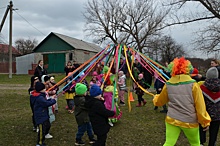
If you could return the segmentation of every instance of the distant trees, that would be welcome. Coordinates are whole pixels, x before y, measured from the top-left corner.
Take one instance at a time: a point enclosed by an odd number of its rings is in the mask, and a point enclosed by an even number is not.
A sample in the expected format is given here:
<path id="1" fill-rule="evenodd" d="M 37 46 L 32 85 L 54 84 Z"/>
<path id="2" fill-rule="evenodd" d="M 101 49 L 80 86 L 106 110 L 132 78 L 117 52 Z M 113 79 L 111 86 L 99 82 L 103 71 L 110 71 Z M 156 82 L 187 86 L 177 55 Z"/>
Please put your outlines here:
<path id="1" fill-rule="evenodd" d="M 158 61 L 165 62 L 169 62 L 173 61 L 173 59 L 177 57 L 186 56 L 187 54 L 184 50 L 183 46 L 179 44 L 170 36 L 162 36 L 162 37 L 155 39 L 150 43 L 152 44 L 150 48 L 150 49 L 144 51 L 151 51 L 147 54 L 152 54 L 151 57 Z"/>
<path id="2" fill-rule="evenodd" d="M 142 52 L 144 48 L 149 47 L 150 39 L 152 37 L 154 37 L 160 34 L 159 30 L 162 25 L 165 18 L 169 12 L 169 9 L 166 10 L 161 6 L 153 0 L 129 0 L 125 1 L 121 0 L 89 0 L 86 6 L 85 12 L 83 13 L 86 20 L 86 26 L 85 31 L 87 31 L 89 35 L 93 37 L 95 42 L 99 43 L 104 41 L 108 43 L 123 44 L 131 45 L 137 49 Z"/>
<path id="3" fill-rule="evenodd" d="M 19 38 L 21 39 L 17 39 L 15 42 L 15 48 L 19 50 L 22 55 L 28 54 L 33 52 L 31 51 L 36 47 L 38 43 L 36 39 L 27 39 Z"/>

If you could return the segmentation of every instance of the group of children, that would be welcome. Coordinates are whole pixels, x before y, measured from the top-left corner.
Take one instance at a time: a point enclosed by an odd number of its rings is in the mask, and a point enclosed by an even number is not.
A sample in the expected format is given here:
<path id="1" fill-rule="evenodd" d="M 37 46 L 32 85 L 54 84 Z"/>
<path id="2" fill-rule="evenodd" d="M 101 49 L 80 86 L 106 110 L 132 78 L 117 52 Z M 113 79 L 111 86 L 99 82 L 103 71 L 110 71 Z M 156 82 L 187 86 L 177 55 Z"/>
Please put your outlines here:
<path id="1" fill-rule="evenodd" d="M 183 131 L 192 146 L 198 146 L 206 141 L 205 131 L 209 129 L 210 133 L 209 146 L 215 146 L 220 122 L 220 116 L 219 112 L 220 108 L 219 98 L 220 92 L 220 82 L 218 70 L 214 67 L 209 69 L 206 74 L 206 80 L 200 85 L 189 76 L 194 71 L 189 61 L 182 58 L 179 59 L 175 59 L 168 67 L 171 78 L 165 83 L 163 83 L 157 78 L 155 82 L 155 86 L 157 93 L 153 100 L 155 107 L 159 106 L 163 106 L 164 110 L 167 114 L 165 122 L 166 122 L 166 141 L 164 145 L 165 146 L 175 145 L 181 130 Z M 76 135 L 75 145 L 86 145 L 82 140 L 82 137 L 86 131 L 90 142 L 89 143 L 95 146 L 105 145 L 108 131 L 113 124 L 119 120 L 122 114 L 117 103 L 119 102 L 120 106 L 124 106 L 125 104 L 124 95 L 127 89 L 126 84 L 126 77 L 122 71 L 118 71 L 118 78 L 117 83 L 113 74 L 108 75 L 104 73 L 101 77 L 94 71 L 92 74 L 92 78 L 89 84 L 84 80 L 80 82 L 74 81 L 70 74 L 66 81 L 66 85 L 63 90 L 67 101 L 68 111 L 70 113 L 74 113 L 78 128 Z M 30 104 L 33 114 L 32 118 L 35 132 L 38 128 L 38 133 L 37 146 L 44 146 L 45 138 L 52 138 L 49 132 L 53 118 L 55 111 L 58 111 L 56 97 L 57 88 L 46 92 L 46 90 L 50 88 L 55 84 L 54 77 L 49 78 L 47 75 L 43 75 L 40 82 L 37 76 L 31 77 L 31 86 L 29 90 L 30 96 Z M 139 87 L 148 88 L 150 87 L 146 86 L 142 72 L 137 75 L 137 84 L 135 87 L 135 92 L 138 98 L 138 102 L 137 107 L 143 106 L 147 102 L 143 99 L 144 91 Z M 169 110 L 167 110 L 166 104 L 168 103 Z M 116 83 L 118 87 L 118 92 L 115 86 Z M 94 137 L 94 133 L 97 137 L 97 141 Z M 102 78 L 106 79 L 104 82 Z"/>
<path id="2" fill-rule="evenodd" d="M 71 76 L 66 79 L 66 84 L 63 90 L 67 104 L 67 108 L 69 113 L 74 113 L 78 127 L 78 130 L 76 134 L 76 140 L 75 145 L 82 145 L 86 144 L 82 141 L 82 137 L 86 131 L 89 137 L 90 142 L 89 143 L 95 145 L 93 146 L 105 145 L 107 134 L 109 130 L 112 123 L 116 122 L 120 118 L 122 114 L 117 105 L 117 100 L 114 100 L 115 104 L 112 111 L 112 98 L 118 97 L 116 92 L 115 97 L 113 97 L 114 93 L 113 81 L 107 80 L 103 92 L 100 87 L 102 82 L 95 81 L 97 74 L 93 73 L 93 78 L 90 83 L 90 87 L 85 80 L 81 81 L 83 83 L 76 83 Z M 47 75 L 43 75 L 41 78 L 41 83 L 36 76 L 31 77 L 31 86 L 28 91 L 30 95 L 30 104 L 32 111 L 33 116 L 32 116 L 34 128 L 32 129 L 38 132 L 37 146 L 44 146 L 45 138 L 52 138 L 53 136 L 49 134 L 51 124 L 55 119 L 55 110 L 58 114 L 58 110 L 56 94 L 59 88 L 54 89 L 50 89 L 55 83 L 54 77 L 50 77 Z M 125 85 L 125 78 L 119 79 L 120 89 L 124 91 L 126 86 Z M 94 139 L 93 130 L 95 135 L 97 135 L 97 140 Z M 120 94 L 122 101 L 124 101 L 123 94 Z M 100 124 L 97 123 L 97 119 L 99 119 Z M 121 71 L 119 76 L 123 76 L 122 75 Z"/>

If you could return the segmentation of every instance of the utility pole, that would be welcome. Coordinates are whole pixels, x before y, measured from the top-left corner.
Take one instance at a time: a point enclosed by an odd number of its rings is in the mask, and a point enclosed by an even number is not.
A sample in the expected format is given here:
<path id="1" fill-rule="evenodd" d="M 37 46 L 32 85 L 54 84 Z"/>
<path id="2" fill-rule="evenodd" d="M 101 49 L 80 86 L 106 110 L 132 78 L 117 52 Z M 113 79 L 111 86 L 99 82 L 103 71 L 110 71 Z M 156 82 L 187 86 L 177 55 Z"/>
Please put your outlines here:
<path id="1" fill-rule="evenodd" d="M 7 8 L 2 21 L 0 25 L 0 33 L 2 29 L 7 16 L 8 12 L 10 12 L 10 16 L 9 31 L 9 46 L 8 50 L 9 56 L 9 78 L 12 78 L 12 19 L 13 5 L 12 1 L 10 1 L 8 6 L 7 7 Z"/>
<path id="2" fill-rule="evenodd" d="M 13 5 L 12 1 L 10 1 L 9 10 L 10 8 L 10 16 L 9 31 L 9 78 L 12 78 L 12 19 Z"/>

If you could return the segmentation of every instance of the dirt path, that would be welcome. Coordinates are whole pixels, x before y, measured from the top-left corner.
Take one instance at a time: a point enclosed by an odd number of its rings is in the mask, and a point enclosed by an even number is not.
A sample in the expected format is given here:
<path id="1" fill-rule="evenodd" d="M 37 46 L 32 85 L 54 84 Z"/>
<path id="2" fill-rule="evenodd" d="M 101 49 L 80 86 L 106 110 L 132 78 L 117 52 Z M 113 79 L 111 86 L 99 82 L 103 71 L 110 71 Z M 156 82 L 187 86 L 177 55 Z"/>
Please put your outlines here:
<path id="1" fill-rule="evenodd" d="M 0 84 L 0 90 L 8 89 L 17 90 L 28 90 L 28 89 L 30 85 L 26 84 Z"/>

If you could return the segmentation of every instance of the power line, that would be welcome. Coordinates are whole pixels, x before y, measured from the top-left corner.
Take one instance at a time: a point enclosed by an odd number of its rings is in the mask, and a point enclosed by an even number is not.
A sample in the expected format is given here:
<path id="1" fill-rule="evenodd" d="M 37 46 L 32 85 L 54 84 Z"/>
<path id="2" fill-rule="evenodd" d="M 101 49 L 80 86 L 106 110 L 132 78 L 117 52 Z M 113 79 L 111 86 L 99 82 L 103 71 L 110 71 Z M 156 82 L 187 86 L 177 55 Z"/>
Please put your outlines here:
<path id="1" fill-rule="evenodd" d="M 16 12 L 18 11 L 14 11 L 23 19 L 31 26 L 43 35 L 45 36 L 46 35 L 34 26 L 26 19 L 18 13 Z"/>
<path id="2" fill-rule="evenodd" d="M 10 43 L 5 39 L 5 37 L 1 32 L 0 35 L 0 39 L 3 43 L 8 44 Z"/>

